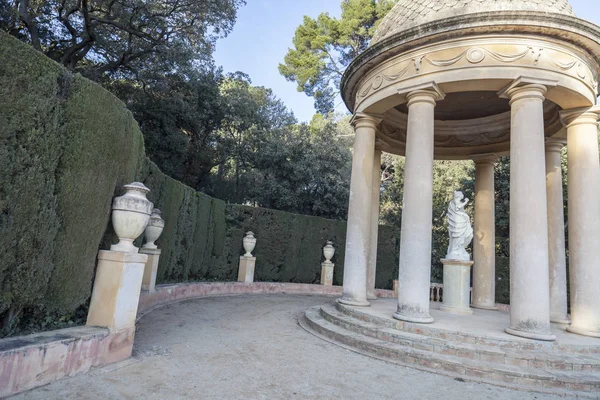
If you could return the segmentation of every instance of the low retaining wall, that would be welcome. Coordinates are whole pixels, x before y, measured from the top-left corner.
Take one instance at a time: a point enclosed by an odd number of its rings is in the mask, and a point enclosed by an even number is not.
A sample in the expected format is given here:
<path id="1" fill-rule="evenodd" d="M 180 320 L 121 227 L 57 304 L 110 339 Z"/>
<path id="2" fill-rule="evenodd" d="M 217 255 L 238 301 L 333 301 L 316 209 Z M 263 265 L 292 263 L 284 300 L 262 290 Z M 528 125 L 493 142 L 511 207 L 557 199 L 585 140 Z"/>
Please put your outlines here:
<path id="1" fill-rule="evenodd" d="M 135 332 L 135 328 L 114 332 L 104 328 L 83 326 L 0 340 L 0 398 L 16 394 L 60 379 L 89 371 L 92 367 L 100 367 L 127 359 L 131 356 Z M 141 292 L 138 309 L 138 318 L 156 308 L 172 303 L 196 298 L 256 294 L 292 294 L 329 296 L 336 297 L 342 295 L 342 287 L 291 283 L 258 282 L 249 284 L 233 282 L 219 283 L 190 283 L 158 286 L 154 292 Z M 393 298 L 395 292 L 388 290 L 377 290 L 378 297 Z"/>
<path id="2" fill-rule="evenodd" d="M 293 294 L 312 295 L 341 296 L 342 292 L 342 286 L 331 286 L 304 284 L 267 282 L 258 282 L 249 284 L 233 282 L 222 282 L 218 283 L 193 283 L 166 285 L 157 286 L 154 293 L 142 292 L 138 308 L 138 318 L 155 308 L 175 302 L 196 298 L 252 294 Z M 377 290 L 377 295 L 380 297 L 390 298 L 395 297 L 393 291 L 387 290 Z"/>
<path id="3" fill-rule="evenodd" d="M 93 367 L 100 367 L 127 359 L 131 356 L 135 329 L 130 329 L 111 333 L 108 329 L 93 327 L 77 327 L 0 340 L 0 398 L 18 393 L 47 384 L 65 377 L 88 371 Z"/>

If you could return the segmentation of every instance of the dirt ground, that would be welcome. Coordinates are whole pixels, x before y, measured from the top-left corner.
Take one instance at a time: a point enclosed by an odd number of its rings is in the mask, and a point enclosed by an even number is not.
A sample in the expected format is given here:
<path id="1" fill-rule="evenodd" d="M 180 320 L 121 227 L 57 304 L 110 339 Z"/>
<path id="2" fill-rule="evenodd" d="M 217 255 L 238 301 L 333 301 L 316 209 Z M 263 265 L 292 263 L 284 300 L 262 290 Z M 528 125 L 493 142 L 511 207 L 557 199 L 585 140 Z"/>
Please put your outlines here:
<path id="1" fill-rule="evenodd" d="M 12 400 L 89 399 L 307 399 L 382 399 L 505 400 L 560 399 L 540 394 L 519 392 L 487 385 L 464 382 L 391 364 L 355 353 L 324 341 L 304 331 L 297 323 L 297 319 L 305 309 L 332 300 L 325 297 L 282 295 L 256 295 L 192 300 L 163 307 L 145 316 L 138 324 L 133 360 L 67 379 L 15 396 Z"/>

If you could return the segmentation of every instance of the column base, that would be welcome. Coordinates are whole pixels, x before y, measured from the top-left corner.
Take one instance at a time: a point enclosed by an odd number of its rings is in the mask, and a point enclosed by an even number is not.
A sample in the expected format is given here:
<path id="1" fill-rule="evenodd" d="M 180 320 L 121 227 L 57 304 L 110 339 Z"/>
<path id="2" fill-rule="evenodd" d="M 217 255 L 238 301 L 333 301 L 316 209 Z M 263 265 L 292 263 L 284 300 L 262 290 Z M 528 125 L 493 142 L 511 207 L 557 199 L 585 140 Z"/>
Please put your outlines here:
<path id="1" fill-rule="evenodd" d="M 447 312 L 452 314 L 463 315 L 472 315 L 473 311 L 469 308 L 462 308 L 452 307 L 441 305 L 439 308 L 440 311 Z"/>
<path id="2" fill-rule="evenodd" d="M 430 324 L 434 322 L 434 320 L 431 316 L 427 315 L 418 316 L 412 315 L 406 315 L 399 312 L 397 312 L 393 314 L 393 318 L 402 321 L 414 323 L 425 324 Z"/>
<path id="3" fill-rule="evenodd" d="M 600 331 L 591 331 L 587 329 L 573 326 L 568 326 L 565 330 L 571 333 L 580 335 L 585 336 L 600 338 Z"/>
<path id="4" fill-rule="evenodd" d="M 544 341 L 556 341 L 556 336 L 552 334 L 542 333 L 529 332 L 516 329 L 510 327 L 505 329 L 506 333 L 514 336 L 521 337 L 529 339 Z"/>
<path id="5" fill-rule="evenodd" d="M 336 301 L 341 304 L 344 305 L 359 307 L 369 307 L 370 303 L 367 301 L 357 301 L 349 299 L 346 299 L 342 297 L 343 298 L 338 298 Z"/>
<path id="6" fill-rule="evenodd" d="M 367 300 L 377 300 L 378 298 L 376 294 L 372 293 L 367 293 Z"/>
<path id="7" fill-rule="evenodd" d="M 494 306 L 480 305 L 475 304 L 471 304 L 471 308 L 486 310 L 491 311 L 498 311 L 498 307 Z"/>
<path id="8" fill-rule="evenodd" d="M 554 317 L 551 316 L 550 321 L 552 323 L 567 325 L 569 325 L 571 322 L 568 316 Z"/>

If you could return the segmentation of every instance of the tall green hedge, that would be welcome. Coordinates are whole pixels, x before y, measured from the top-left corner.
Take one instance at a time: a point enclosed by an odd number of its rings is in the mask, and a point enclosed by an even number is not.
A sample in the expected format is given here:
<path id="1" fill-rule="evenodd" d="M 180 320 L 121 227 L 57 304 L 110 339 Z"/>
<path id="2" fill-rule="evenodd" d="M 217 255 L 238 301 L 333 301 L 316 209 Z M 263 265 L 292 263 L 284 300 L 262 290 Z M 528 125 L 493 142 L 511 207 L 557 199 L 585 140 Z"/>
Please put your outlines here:
<path id="1" fill-rule="evenodd" d="M 4 32 L 0 32 L 0 165 L 0 311 L 2 327 L 7 331 L 9 322 L 33 316 L 52 318 L 68 314 L 87 302 L 91 293 L 98 249 L 108 247 L 116 241 L 110 225 L 111 198 L 121 193 L 122 185 L 138 179 L 152 189 L 149 198 L 163 211 L 166 227 L 158 243 L 163 250 L 158 273 L 158 283 L 198 280 L 235 280 L 243 235 L 248 230 L 253 230 L 259 239 L 256 251 L 258 258 L 256 276 L 258 280 L 315 283 L 320 279 L 321 250 L 327 239 L 337 244 L 335 283 L 341 284 L 346 223 L 268 210 L 227 204 L 197 192 L 162 173 L 145 155 L 142 135 L 134 119 L 122 102 L 98 85 L 70 72 Z M 398 241 L 396 231 L 382 227 L 378 283 L 389 288 L 396 265 Z"/>
<path id="2" fill-rule="evenodd" d="M 253 230 L 258 238 L 256 276 L 259 281 L 314 283 L 319 281 L 323 246 L 328 239 L 336 244 L 334 284 L 342 284 L 346 223 L 258 208 L 226 204 L 196 191 L 165 175 L 145 155 L 142 132 L 122 102 L 98 85 L 68 71 L 28 46 L 0 31 L 0 201 L 0 326 L 4 334 L 12 332 L 15 321 L 41 318 L 52 320 L 71 313 L 87 303 L 91 293 L 98 249 L 107 248 L 116 241 L 109 222 L 112 197 L 121 194 L 122 185 L 135 180 L 143 181 L 152 191 L 148 196 L 162 212 L 167 225 L 158 243 L 162 250 L 157 283 L 211 280 L 235 280 L 245 231 Z M 399 229 L 380 226 L 379 238 L 377 287 L 389 289 L 398 273 Z"/>

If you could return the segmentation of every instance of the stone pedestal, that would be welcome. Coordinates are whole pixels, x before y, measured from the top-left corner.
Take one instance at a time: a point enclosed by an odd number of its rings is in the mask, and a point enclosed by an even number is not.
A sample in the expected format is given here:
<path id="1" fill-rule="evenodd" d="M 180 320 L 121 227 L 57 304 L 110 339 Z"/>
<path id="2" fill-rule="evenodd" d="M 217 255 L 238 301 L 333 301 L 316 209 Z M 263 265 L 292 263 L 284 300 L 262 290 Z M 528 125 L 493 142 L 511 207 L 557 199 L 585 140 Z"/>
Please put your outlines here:
<path id="1" fill-rule="evenodd" d="M 140 253 L 148 255 L 148 259 L 145 266 L 142 283 L 142 290 L 146 290 L 151 293 L 155 291 L 156 278 L 160 255 L 161 255 L 161 249 L 155 249 L 141 248 Z"/>
<path id="2" fill-rule="evenodd" d="M 333 286 L 333 282 L 334 266 L 336 265 L 330 262 L 324 262 L 323 264 L 322 262 L 321 284 L 327 286 Z"/>
<path id="3" fill-rule="evenodd" d="M 106 327 L 113 331 L 117 331 L 135 327 L 136 317 L 144 270 L 148 258 L 146 254 L 129 253 L 101 250 L 98 256 L 98 264 L 87 321 L 88 326 Z"/>
<path id="4" fill-rule="evenodd" d="M 452 260 L 442 259 L 443 267 L 443 303 L 440 307 L 440 311 L 443 311 L 455 314 L 471 315 L 473 312 L 470 307 L 470 272 L 474 262 L 470 261 Z"/>
<path id="5" fill-rule="evenodd" d="M 238 278 L 238 282 L 250 283 L 254 283 L 254 273 L 255 269 L 256 257 L 241 256 L 240 258 Z"/>

